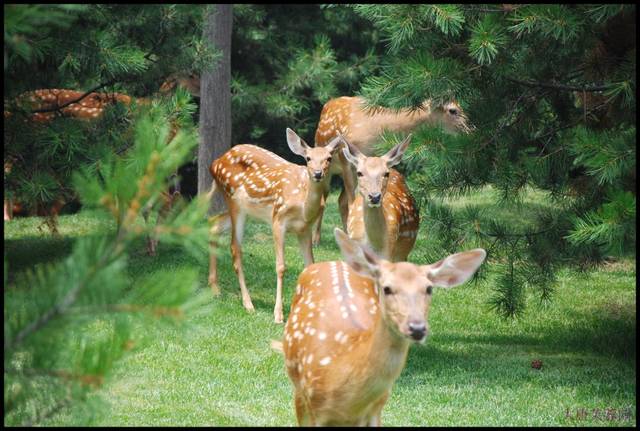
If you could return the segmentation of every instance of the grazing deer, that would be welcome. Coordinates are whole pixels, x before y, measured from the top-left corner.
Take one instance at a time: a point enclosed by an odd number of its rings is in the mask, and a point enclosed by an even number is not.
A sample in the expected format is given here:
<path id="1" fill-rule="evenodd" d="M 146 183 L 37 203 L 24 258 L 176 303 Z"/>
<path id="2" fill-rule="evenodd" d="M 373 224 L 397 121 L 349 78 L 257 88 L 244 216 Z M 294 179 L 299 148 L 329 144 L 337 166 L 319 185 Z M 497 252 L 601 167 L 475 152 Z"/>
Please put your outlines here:
<path id="1" fill-rule="evenodd" d="M 348 141 L 343 153 L 347 161 L 355 167 L 357 174 L 357 190 L 355 199 L 349 209 L 347 229 L 350 238 L 366 243 L 377 253 L 386 259 L 394 262 L 406 260 L 415 243 L 419 225 L 419 212 L 402 175 L 391 167 L 399 164 L 411 140 L 411 134 L 381 157 L 367 157 Z"/>
<path id="2" fill-rule="evenodd" d="M 311 229 L 319 214 L 320 203 L 333 153 L 343 138 L 338 137 L 324 147 L 309 147 L 292 129 L 287 129 L 287 142 L 292 152 L 306 158 L 307 166 L 302 166 L 291 163 L 265 149 L 251 145 L 240 145 L 233 147 L 211 164 L 210 171 L 214 179 L 211 196 L 216 189 L 221 190 L 228 209 L 214 224 L 211 230 L 213 234 L 219 233 L 231 223 L 231 250 L 234 268 L 239 281 L 244 307 L 250 311 L 254 310 L 243 274 L 241 245 L 246 214 L 271 224 L 275 246 L 277 281 L 276 300 L 274 311 L 275 323 L 283 323 L 282 302 L 282 286 L 285 269 L 284 254 L 284 232 L 291 231 L 297 235 L 305 266 L 312 264 Z M 214 294 L 220 294 L 217 282 L 217 261 L 214 241 L 211 246 L 209 283 Z"/>
<path id="3" fill-rule="evenodd" d="M 384 130 L 395 132 L 409 132 L 422 124 L 440 125 L 449 133 L 469 133 L 473 128 L 468 122 L 467 118 L 459 105 L 455 102 L 450 102 L 440 106 L 433 106 L 430 100 L 425 101 L 420 109 L 416 110 L 404 109 L 397 111 L 377 106 L 366 110 L 364 99 L 360 97 L 339 97 L 328 101 L 323 107 L 315 136 L 315 146 L 323 146 L 339 132 L 354 146 L 367 156 L 373 155 L 374 146 Z M 342 155 L 338 154 L 331 166 L 330 175 L 339 175 L 343 178 L 344 186 L 339 197 L 339 207 L 344 229 L 347 229 L 348 209 L 355 197 L 354 193 L 356 179 L 352 170 Z M 314 232 L 313 244 L 319 244 L 323 209 Z M 323 200 L 323 208 L 329 190 L 327 187 Z"/>
<path id="4" fill-rule="evenodd" d="M 298 423 L 302 426 L 323 426 L 342 425 L 349 426 L 380 425 L 381 412 L 389 396 L 394 383 L 404 367 L 409 346 L 413 343 L 424 343 L 430 329 L 427 322 L 433 287 L 451 287 L 462 284 L 472 276 L 485 258 L 486 253 L 482 248 L 451 255 L 431 265 L 417 265 L 407 262 L 393 263 L 378 257 L 367 247 L 349 239 L 338 227 L 334 232 L 345 262 L 338 261 L 317 263 L 305 268 L 299 277 L 291 307 L 292 311 L 285 326 L 282 345 L 287 372 L 294 385 L 295 406 Z M 277 349 L 278 343 L 271 343 Z"/>

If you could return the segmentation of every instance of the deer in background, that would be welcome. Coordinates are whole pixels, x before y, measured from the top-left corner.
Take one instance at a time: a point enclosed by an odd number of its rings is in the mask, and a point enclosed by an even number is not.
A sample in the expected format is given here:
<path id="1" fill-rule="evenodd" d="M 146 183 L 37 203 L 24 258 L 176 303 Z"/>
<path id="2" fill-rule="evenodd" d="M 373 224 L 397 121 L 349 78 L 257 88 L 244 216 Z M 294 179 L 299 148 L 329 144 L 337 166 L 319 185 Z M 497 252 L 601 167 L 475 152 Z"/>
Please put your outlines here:
<path id="1" fill-rule="evenodd" d="M 411 140 L 411 134 L 381 157 L 367 157 L 348 141 L 342 152 L 347 161 L 356 168 L 357 176 L 357 190 L 355 199 L 349 209 L 347 229 L 350 238 L 367 244 L 377 253 L 386 259 L 394 262 L 406 260 L 415 243 L 419 226 L 419 212 L 402 175 L 392 167 L 399 163 Z"/>
<path id="2" fill-rule="evenodd" d="M 485 258 L 486 252 L 481 248 L 451 255 L 431 265 L 418 265 L 407 262 L 393 263 L 379 257 L 366 246 L 350 239 L 337 227 L 334 233 L 344 261 L 320 262 L 305 268 L 299 277 L 281 345 L 284 353 L 287 372 L 294 386 L 295 406 L 298 423 L 302 426 L 380 426 L 381 412 L 389 396 L 394 383 L 404 367 L 410 345 L 424 342 L 429 333 L 428 318 L 433 287 L 450 288 L 464 283 L 474 274 Z"/>
<path id="3" fill-rule="evenodd" d="M 106 108 L 118 102 L 130 107 L 133 100 L 139 105 L 147 105 L 152 101 L 148 98 L 135 98 L 121 93 L 109 92 L 93 92 L 85 95 L 85 92 L 65 89 L 41 89 L 21 94 L 17 99 L 18 106 L 23 106 L 25 111 L 51 110 L 47 112 L 36 112 L 26 117 L 31 121 L 38 123 L 45 123 L 61 116 L 91 121 L 101 117 Z M 200 98 L 199 81 L 199 76 L 183 72 L 170 74 L 160 87 L 159 94 L 168 95 L 179 86 L 184 87 L 195 98 Z M 162 194 L 161 198 L 162 204 L 159 210 L 158 219 L 160 219 L 169 211 L 180 194 L 179 186 L 174 186 Z M 11 220 L 15 208 L 23 207 L 19 203 L 15 203 L 10 199 L 4 199 L 4 221 Z M 51 207 L 44 211 L 45 215 L 55 218 L 66 202 L 58 198 Z M 152 233 L 147 240 L 147 253 L 152 256 L 156 254 L 158 240 Z M 171 141 L 178 131 L 177 126 L 172 124 L 167 142 Z M 11 171 L 12 162 L 5 161 L 5 175 Z M 142 213 L 146 222 L 150 214 L 149 208 L 145 208 Z M 13 114 L 5 111 L 5 117 Z"/>
<path id="4" fill-rule="evenodd" d="M 393 132 L 409 132 L 423 124 L 441 125 L 446 132 L 454 134 L 460 132 L 468 133 L 474 128 L 468 122 L 467 117 L 458 104 L 453 101 L 440 106 L 434 106 L 430 100 L 425 101 L 418 110 L 402 109 L 397 111 L 377 106 L 370 109 L 366 109 L 365 100 L 361 97 L 345 97 L 330 99 L 323 107 L 315 136 L 315 144 L 322 147 L 340 132 L 349 142 L 367 156 L 373 155 L 374 147 L 380 136 L 386 130 Z M 338 154 L 331 167 L 330 175 L 341 175 L 344 185 L 339 197 L 339 207 L 344 229 L 347 229 L 348 209 L 355 197 L 354 191 L 356 183 L 356 179 L 352 170 L 342 154 Z M 320 240 L 321 225 L 325 202 L 329 190 L 327 186 L 323 199 L 323 208 L 317 225 L 314 232 L 313 244 L 318 244 Z"/>
<path id="5" fill-rule="evenodd" d="M 120 93 L 108 93 L 92 92 L 82 98 L 86 92 L 63 89 L 42 89 L 24 93 L 16 98 L 17 106 L 26 112 L 44 110 L 48 112 L 36 112 L 28 115 L 25 120 L 37 123 L 48 123 L 58 117 L 69 117 L 89 121 L 93 120 L 101 116 L 106 107 L 119 102 L 129 106 L 132 100 L 130 96 Z M 49 208 L 35 208 L 35 214 L 43 215 L 55 218 L 66 202 L 61 198 L 57 198 Z M 22 211 L 23 205 L 10 198 L 4 200 L 4 221 L 12 220 L 14 212 Z M 19 159 L 10 157 L 4 162 L 5 174 L 10 174 L 14 163 Z M 14 114 L 8 111 L 4 111 L 5 118 L 9 117 Z"/>
<path id="6" fill-rule="evenodd" d="M 212 226 L 211 233 L 216 235 L 231 226 L 231 249 L 233 264 L 240 286 L 244 308 L 250 311 L 254 310 L 243 273 L 241 245 L 246 214 L 271 224 L 275 248 L 277 280 L 274 318 L 276 323 L 283 323 L 282 286 L 285 269 L 284 252 L 285 232 L 294 232 L 297 236 L 305 267 L 313 263 L 311 240 L 311 229 L 319 214 L 321 197 L 328 180 L 328 172 L 333 154 L 342 139 L 339 135 L 324 147 L 309 147 L 292 129 L 287 129 L 287 142 L 292 152 L 305 158 L 307 162 L 306 167 L 291 163 L 265 149 L 252 145 L 236 145 L 211 164 L 210 171 L 214 179 L 210 195 L 217 190 L 222 192 L 228 211 L 219 216 Z M 221 292 L 217 284 L 217 266 L 215 238 L 211 243 L 209 283 L 215 296 Z"/>

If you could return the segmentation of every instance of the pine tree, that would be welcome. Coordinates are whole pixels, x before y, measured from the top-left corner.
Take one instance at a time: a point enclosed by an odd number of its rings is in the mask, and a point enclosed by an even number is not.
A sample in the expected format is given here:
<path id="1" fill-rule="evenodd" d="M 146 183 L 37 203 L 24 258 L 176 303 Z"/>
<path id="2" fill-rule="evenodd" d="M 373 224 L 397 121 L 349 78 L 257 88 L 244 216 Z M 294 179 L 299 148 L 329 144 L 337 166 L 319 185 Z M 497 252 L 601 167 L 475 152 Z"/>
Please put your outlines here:
<path id="1" fill-rule="evenodd" d="M 478 246 L 487 248 L 489 264 L 499 270 L 490 304 L 503 316 L 515 316 L 526 308 L 526 287 L 535 289 L 543 302 L 551 297 L 557 268 L 568 263 L 582 267 L 635 252 L 635 5 L 356 5 L 354 10 L 382 32 L 388 52 L 380 73 L 367 77 L 360 92 L 371 103 L 393 108 L 418 107 L 428 97 L 437 103 L 457 98 L 477 128 L 472 135 L 450 136 L 437 129 L 422 128 L 416 135 L 404 170 L 422 202 L 430 245 L 420 249 L 427 261 L 443 253 Z M 533 188 L 549 192 L 557 210 L 515 223 L 500 222 L 474 205 L 454 211 L 439 198 L 467 193 L 490 184 L 499 191 L 497 211 L 521 200 L 524 191 Z M 385 148 L 398 141 L 392 136 L 387 136 Z"/>
<path id="2" fill-rule="evenodd" d="M 115 219 L 117 227 L 115 233 L 77 238 L 71 253 L 59 263 L 36 267 L 17 277 L 14 283 L 7 283 L 7 270 L 5 262 L 4 325 L 4 425 L 37 425 L 61 409 L 84 401 L 88 393 L 104 384 L 115 362 L 130 350 L 140 348 L 147 342 L 143 328 L 158 324 L 175 322 L 197 302 L 194 295 L 198 274 L 190 270 L 160 270 L 141 285 L 131 286 L 127 273 L 127 256 L 135 240 L 153 231 L 162 241 L 182 245 L 187 252 L 202 260 L 206 259 L 208 232 L 206 220 L 207 200 L 203 197 L 177 207 L 156 226 L 143 224 L 139 216 L 143 207 L 155 205 L 168 184 L 170 174 L 189 157 L 198 142 L 194 131 L 181 130 L 168 145 L 169 121 L 166 110 L 157 105 L 136 121 L 134 146 L 124 156 L 106 155 L 94 169 L 86 167 L 73 174 L 73 184 L 85 206 L 101 209 L 105 217 Z"/>
<path id="3" fill-rule="evenodd" d="M 11 172 L 5 174 L 5 197 L 13 196 L 30 210 L 49 206 L 55 201 L 72 201 L 76 197 L 70 185 L 70 173 L 79 167 L 95 164 L 106 152 L 122 152 L 131 145 L 132 127 L 131 113 L 137 106 L 128 107 L 115 105 L 96 121 L 86 122 L 60 116 L 50 123 L 34 124 L 28 120 L 30 112 L 17 103 L 17 97 L 28 90 L 56 88 L 89 91 L 115 92 L 146 97 L 156 93 L 165 78 L 176 71 L 196 71 L 215 60 L 215 52 L 205 47 L 196 33 L 201 26 L 201 7 L 192 5 L 5 5 L 5 110 L 14 114 L 5 119 L 4 161 L 12 164 Z M 185 97 L 180 97 L 172 107 L 184 106 Z"/>
<path id="4" fill-rule="evenodd" d="M 236 4 L 234 8 L 234 27 L 232 43 L 232 103 L 233 143 L 253 143 L 269 149 L 290 160 L 295 159 L 287 147 L 284 132 L 287 127 L 291 128 L 308 142 L 312 143 L 322 107 L 329 98 L 354 94 L 363 78 L 377 69 L 382 49 L 378 47 L 378 32 L 351 9 L 336 5 L 254 5 Z"/>

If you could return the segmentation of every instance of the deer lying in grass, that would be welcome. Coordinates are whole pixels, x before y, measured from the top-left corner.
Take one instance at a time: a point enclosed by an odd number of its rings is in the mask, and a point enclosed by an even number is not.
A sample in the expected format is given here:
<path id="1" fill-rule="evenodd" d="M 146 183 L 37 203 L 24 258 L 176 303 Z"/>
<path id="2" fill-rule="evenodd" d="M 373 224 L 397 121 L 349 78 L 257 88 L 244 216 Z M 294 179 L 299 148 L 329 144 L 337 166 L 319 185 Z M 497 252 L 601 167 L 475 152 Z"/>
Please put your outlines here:
<path id="1" fill-rule="evenodd" d="M 397 111 L 377 106 L 366 110 L 364 99 L 360 97 L 339 97 L 328 101 L 323 107 L 315 136 L 315 146 L 323 146 L 340 132 L 351 144 L 367 156 L 373 155 L 374 147 L 383 131 L 402 132 L 409 132 L 423 124 L 441 125 L 445 131 L 455 134 L 460 132 L 468 133 L 474 128 L 468 122 L 467 116 L 456 102 L 451 102 L 435 107 L 430 100 L 424 102 L 421 109 L 417 110 L 404 109 Z M 347 229 L 347 222 L 348 210 L 355 196 L 354 191 L 356 183 L 356 179 L 352 170 L 342 154 L 338 154 L 331 165 L 330 176 L 339 175 L 343 178 L 344 186 L 339 197 L 339 207 L 344 229 Z M 315 228 L 313 241 L 315 245 L 319 243 L 322 218 L 322 212 Z M 329 190 L 327 187 L 323 199 L 323 208 Z"/>
<path id="2" fill-rule="evenodd" d="M 26 112 L 35 111 L 46 111 L 32 113 L 25 118 L 35 123 L 47 123 L 59 117 L 65 117 L 88 121 L 96 120 L 101 117 L 106 109 L 118 102 L 128 106 L 134 101 L 138 106 L 151 104 L 151 100 L 147 98 L 133 98 L 125 94 L 113 92 L 94 92 L 87 94 L 82 91 L 63 89 L 41 89 L 20 94 L 16 100 L 18 106 Z M 193 97 L 200 98 L 199 77 L 182 72 L 168 76 L 160 87 L 159 94 L 168 95 L 179 86 L 188 90 Z M 161 195 L 162 204 L 159 209 L 157 223 L 168 213 L 179 195 L 179 181 L 174 189 L 170 188 Z M 39 209 L 35 214 L 43 214 L 54 219 L 60 210 L 66 203 L 62 198 L 58 198 L 51 206 Z M 13 216 L 13 211 L 16 206 L 23 207 L 9 199 L 4 200 L 4 220 L 10 220 Z M 150 234 L 147 240 L 147 253 L 152 256 L 156 254 L 158 241 L 155 234 Z M 178 131 L 176 124 L 171 124 L 171 131 L 168 138 L 167 143 L 171 141 Z M 144 208 L 142 213 L 146 222 L 150 214 L 149 208 Z M 5 161 L 5 174 L 8 166 L 10 172 L 12 162 Z M 14 114 L 5 111 L 5 118 Z"/>
<path id="3" fill-rule="evenodd" d="M 291 163 L 265 149 L 251 145 L 239 145 L 232 148 L 211 164 L 210 171 L 214 179 L 211 195 L 216 189 L 222 191 L 228 210 L 213 225 L 211 231 L 214 236 L 231 225 L 231 250 L 234 268 L 239 281 L 244 307 L 250 311 L 254 310 L 244 279 L 241 245 L 246 214 L 271 224 L 275 246 L 277 281 L 276 300 L 274 311 L 275 323 L 283 323 L 282 302 L 282 286 L 285 269 L 284 254 L 284 232 L 293 232 L 297 235 L 305 266 L 312 264 L 311 227 L 319 215 L 320 203 L 333 153 L 343 139 L 339 136 L 324 147 L 310 148 L 292 129 L 287 129 L 287 142 L 292 152 L 306 158 L 307 166 L 302 166 Z M 212 240 L 211 247 L 209 283 L 214 294 L 218 295 L 216 245 Z"/>
<path id="4" fill-rule="evenodd" d="M 431 265 L 417 265 L 407 262 L 392 263 L 377 256 L 366 247 L 348 238 L 340 229 L 335 228 L 335 236 L 345 262 L 337 261 L 316 263 L 306 268 L 299 276 L 291 312 L 286 324 L 282 344 L 287 372 L 294 385 L 296 415 L 300 426 L 323 426 L 340 425 L 351 426 L 380 425 L 381 412 L 390 394 L 393 385 L 405 365 L 409 345 L 424 342 L 429 332 L 427 321 L 433 287 L 451 287 L 462 284 L 473 275 L 487 254 L 482 248 L 451 255 Z"/>
<path id="5" fill-rule="evenodd" d="M 355 199 L 349 209 L 347 226 L 349 237 L 367 244 L 378 254 L 388 260 L 396 262 L 406 260 L 415 243 L 419 226 L 419 212 L 402 175 L 391 167 L 399 164 L 411 140 L 411 134 L 382 157 L 367 157 L 347 141 L 347 145 L 342 151 L 347 161 L 355 167 L 357 174 L 357 190 Z"/>

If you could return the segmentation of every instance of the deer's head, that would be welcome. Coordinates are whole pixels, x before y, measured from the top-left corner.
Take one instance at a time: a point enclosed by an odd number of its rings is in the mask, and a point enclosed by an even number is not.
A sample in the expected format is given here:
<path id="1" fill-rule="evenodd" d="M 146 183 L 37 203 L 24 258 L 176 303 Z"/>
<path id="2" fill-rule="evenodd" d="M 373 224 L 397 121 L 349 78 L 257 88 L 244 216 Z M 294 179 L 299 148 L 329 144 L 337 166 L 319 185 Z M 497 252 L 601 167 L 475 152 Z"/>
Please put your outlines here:
<path id="1" fill-rule="evenodd" d="M 431 265 L 418 265 L 407 262 L 392 263 L 379 257 L 367 247 L 351 239 L 338 228 L 335 228 L 334 233 L 345 262 L 356 272 L 373 280 L 378 297 L 383 320 L 393 334 L 402 339 L 423 343 L 429 333 L 428 316 L 434 287 L 450 288 L 464 283 L 473 275 L 485 259 L 486 251 L 480 248 L 451 255 Z"/>
<path id="2" fill-rule="evenodd" d="M 377 207 L 381 205 L 383 197 L 386 191 L 391 168 L 399 163 L 411 140 L 411 133 L 403 141 L 395 146 L 384 155 L 380 157 L 368 157 L 361 153 L 357 147 L 345 141 L 347 145 L 343 150 L 345 158 L 355 167 L 357 176 L 358 186 L 358 191 L 362 196 L 366 204 L 371 207 Z"/>
<path id="3" fill-rule="evenodd" d="M 308 174 L 311 179 L 317 182 L 322 181 L 328 173 L 331 163 L 333 153 L 344 139 L 340 134 L 327 145 L 322 147 L 311 147 L 292 130 L 287 127 L 287 142 L 292 152 L 305 158 L 307 165 Z"/>
<path id="4" fill-rule="evenodd" d="M 445 131 L 452 134 L 456 134 L 461 132 L 467 134 L 473 131 L 476 128 L 469 122 L 468 118 L 458 103 L 454 101 L 450 101 L 434 108 L 433 113 L 435 122 L 441 125 Z"/>

